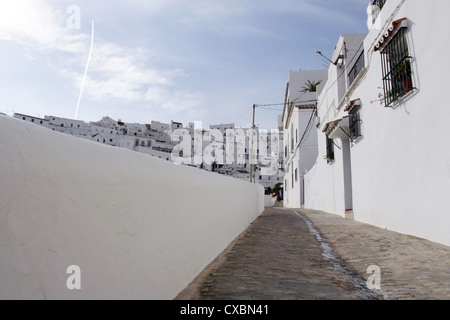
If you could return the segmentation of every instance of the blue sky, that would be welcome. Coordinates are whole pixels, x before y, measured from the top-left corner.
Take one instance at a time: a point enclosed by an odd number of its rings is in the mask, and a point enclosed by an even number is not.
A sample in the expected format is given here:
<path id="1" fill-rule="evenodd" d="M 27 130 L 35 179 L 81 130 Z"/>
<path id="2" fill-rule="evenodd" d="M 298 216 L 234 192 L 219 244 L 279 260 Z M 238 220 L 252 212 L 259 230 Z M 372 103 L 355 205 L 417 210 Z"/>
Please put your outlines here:
<path id="1" fill-rule="evenodd" d="M 77 118 L 87 121 L 95 121 L 107 116 L 129 122 L 149 123 L 152 119 L 163 122 L 177 121 L 185 123 L 202 120 L 205 127 L 211 124 L 230 123 L 245 127 L 251 125 L 253 104 L 275 104 L 283 102 L 289 70 L 326 69 L 328 63 L 315 52 L 320 51 L 330 57 L 341 33 L 367 33 L 366 19 L 367 0 L 219 0 L 105 0 L 0 0 L 0 111 L 11 115 L 15 112 L 38 116 L 51 115 L 74 118 L 91 42 L 91 20 L 95 26 L 94 45 Z M 256 122 L 260 128 L 271 129 L 277 127 L 277 115 L 281 113 L 282 106 L 272 106 L 277 110 L 257 109 Z M 80 8 L 80 26 L 74 29 L 73 11 L 66 12 L 71 5 Z"/>

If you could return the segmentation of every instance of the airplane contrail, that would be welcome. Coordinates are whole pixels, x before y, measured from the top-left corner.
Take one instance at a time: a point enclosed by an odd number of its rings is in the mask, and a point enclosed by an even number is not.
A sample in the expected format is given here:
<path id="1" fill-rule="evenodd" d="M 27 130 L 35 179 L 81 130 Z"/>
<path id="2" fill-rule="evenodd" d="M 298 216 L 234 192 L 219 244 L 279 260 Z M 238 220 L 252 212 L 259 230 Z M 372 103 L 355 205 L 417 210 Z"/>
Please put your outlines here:
<path id="1" fill-rule="evenodd" d="M 93 49 L 94 37 L 94 22 L 92 19 L 92 26 L 91 45 L 89 55 L 86 67 L 83 78 L 81 87 L 78 101 L 76 111 L 74 120 L 75 119 L 77 119 L 80 103 L 84 86 L 85 80 L 86 78 L 89 65 Z"/>

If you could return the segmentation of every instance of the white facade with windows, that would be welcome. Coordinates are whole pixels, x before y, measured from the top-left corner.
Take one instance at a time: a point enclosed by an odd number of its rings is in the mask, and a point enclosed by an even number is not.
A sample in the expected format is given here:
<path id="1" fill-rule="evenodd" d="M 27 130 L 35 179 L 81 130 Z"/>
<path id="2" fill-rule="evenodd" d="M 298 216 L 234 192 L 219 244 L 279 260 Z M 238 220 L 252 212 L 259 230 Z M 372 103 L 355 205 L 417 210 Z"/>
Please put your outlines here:
<path id="1" fill-rule="evenodd" d="M 45 119 L 28 115 L 18 113 L 14 113 L 14 118 L 20 119 L 22 120 L 31 122 L 48 128 L 49 127 L 49 123 L 48 119 Z"/>
<path id="2" fill-rule="evenodd" d="M 218 125 L 211 125 L 209 130 L 204 130 L 201 137 L 193 135 L 193 129 L 192 132 L 193 138 L 201 138 L 203 141 L 203 161 L 202 168 L 211 171 L 260 184 L 267 188 L 274 188 L 277 184 L 282 182 L 282 177 L 279 170 L 280 156 L 280 149 L 283 135 L 277 130 L 264 130 L 256 129 L 252 138 L 252 130 L 248 128 L 235 128 L 234 124 L 222 124 Z M 251 142 L 253 138 L 253 145 Z"/>
<path id="3" fill-rule="evenodd" d="M 200 129 L 199 134 L 195 134 L 195 124 L 191 122 L 185 130 L 182 123 L 173 121 L 169 124 L 153 121 L 149 124 L 129 123 L 114 120 L 109 117 L 105 117 L 98 121 L 88 123 L 78 120 L 62 118 L 54 116 L 46 116 L 45 119 L 16 113 L 13 117 L 49 128 L 54 131 L 68 134 L 87 139 L 102 144 L 124 148 L 160 158 L 168 161 L 173 160 L 172 153 L 175 146 L 188 137 L 180 137 L 180 140 L 173 139 L 171 133 L 178 129 L 182 135 L 190 135 L 191 140 L 188 149 L 182 152 L 191 151 L 190 155 L 187 154 L 189 165 L 248 181 L 250 180 L 250 141 L 249 129 L 235 129 L 234 124 L 211 125 L 209 130 Z M 253 172 L 253 181 L 267 188 L 272 188 L 281 181 L 278 170 L 279 132 L 269 133 L 264 137 L 257 129 L 254 146 L 256 163 Z M 241 131 L 243 139 L 239 149 L 237 145 L 238 140 L 232 141 L 233 150 L 226 150 L 228 129 L 234 132 Z M 199 147 L 200 162 L 196 161 L 194 147 L 197 143 Z M 274 171 L 266 174 L 268 162 Z M 268 155 L 272 155 L 276 158 L 266 159 Z M 258 136 L 267 140 L 260 141 Z M 260 146 L 265 149 L 259 150 Z"/>
<path id="4" fill-rule="evenodd" d="M 317 111 L 317 120 L 315 130 L 318 139 L 317 162 L 311 171 L 306 175 L 305 192 L 305 206 L 334 213 L 339 212 L 343 214 L 347 213 L 351 214 L 352 206 L 352 192 L 350 160 L 350 143 L 360 137 L 350 138 L 350 127 L 355 128 L 349 125 L 349 114 L 345 110 L 349 99 L 346 95 L 349 91 L 346 89 L 356 85 L 361 78 L 364 67 L 364 50 L 362 44 L 367 34 L 342 34 L 338 42 L 328 72 L 328 80 L 321 85 L 321 91 L 318 98 Z M 355 112 L 358 107 L 359 101 L 353 103 Z"/>
<path id="5" fill-rule="evenodd" d="M 65 133 L 73 135 L 84 138 L 91 139 L 89 134 L 90 130 L 90 125 L 82 121 L 78 120 L 64 118 L 52 116 L 44 116 L 48 121 L 48 128 L 54 131 Z"/>
<path id="6" fill-rule="evenodd" d="M 446 0 L 424 1 L 387 0 L 370 2 L 382 6 L 381 10 L 372 10 L 376 13 L 369 33 L 362 40 L 353 58 L 336 61 L 337 65 L 331 64 L 329 70 L 330 77 L 319 97 L 318 110 L 318 151 L 317 164 L 306 174 L 306 207 L 349 216 L 356 220 L 403 233 L 409 234 L 450 245 L 450 203 L 444 200 L 450 193 L 450 151 L 448 145 L 446 122 L 450 117 L 450 111 L 445 102 L 445 79 L 450 68 L 450 61 L 447 56 L 450 49 L 450 40 L 446 35 L 446 16 L 450 9 L 450 2 Z M 346 39 L 358 39 L 350 35 L 343 35 L 344 41 L 339 40 L 336 56 L 341 56 L 346 48 L 339 43 L 348 43 Z M 332 139 L 331 147 L 327 149 L 327 137 Z M 352 67 L 359 60 L 360 65 L 356 70 Z"/>
<path id="7" fill-rule="evenodd" d="M 318 91 L 303 91 L 308 88 L 308 83 L 316 85 L 320 91 L 320 83 L 324 83 L 327 78 L 327 74 L 326 70 L 311 70 L 307 71 L 289 71 L 289 81 L 286 88 L 285 105 L 282 117 L 283 141 L 283 151 L 284 159 L 283 163 L 284 173 L 284 207 L 299 208 L 304 204 L 304 173 L 308 171 L 314 164 L 317 157 L 317 133 L 314 129 L 316 121 L 316 113 L 315 113 Z"/>

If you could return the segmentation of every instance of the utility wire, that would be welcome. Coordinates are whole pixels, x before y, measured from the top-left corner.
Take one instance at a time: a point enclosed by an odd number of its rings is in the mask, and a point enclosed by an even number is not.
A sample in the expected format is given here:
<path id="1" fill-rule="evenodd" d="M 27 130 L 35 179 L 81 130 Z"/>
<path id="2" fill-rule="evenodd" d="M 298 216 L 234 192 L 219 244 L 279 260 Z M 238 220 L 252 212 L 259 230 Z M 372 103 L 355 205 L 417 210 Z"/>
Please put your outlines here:
<path id="1" fill-rule="evenodd" d="M 242 119 L 244 115 L 245 115 L 253 109 L 253 107 L 251 107 L 244 112 L 234 121 L 231 123 L 236 123 L 237 121 Z"/>
<path id="2" fill-rule="evenodd" d="M 268 110 L 280 112 L 283 110 L 273 108 L 263 107 L 257 106 L 258 109 Z"/>
<path id="3" fill-rule="evenodd" d="M 297 145 L 294 152 L 295 153 L 300 146 L 307 140 L 310 134 L 313 127 L 313 122 L 314 118 L 317 114 L 317 106 L 311 113 L 310 118 L 304 132 L 303 133 L 299 143 Z M 344 49 L 348 52 L 355 52 L 355 53 L 349 63 L 345 65 L 343 71 L 332 84 L 330 84 L 325 92 L 326 95 L 331 88 L 332 88 L 343 75 L 347 75 L 348 68 L 356 58 L 359 58 L 359 53 L 364 44 L 364 41 L 357 50 L 350 50 Z M 279 106 L 283 106 L 283 109 L 287 105 L 286 101 L 285 103 L 269 104 L 257 104 L 256 107 L 260 109 L 276 111 L 282 111 L 274 108 L 269 108 L 267 107 Z M 304 92 L 304 93 L 295 99 L 290 102 L 292 103 L 304 96 L 308 92 Z M 357 30 L 358 30 L 363 20 L 365 15 L 364 14 L 358 23 Z M 318 100 L 309 100 L 307 101 L 301 101 L 304 102 L 318 102 Z M 354 35 L 351 40 L 353 41 Z"/>
<path id="4" fill-rule="evenodd" d="M 329 93 L 328 92 L 335 83 L 345 74 L 347 74 L 348 68 L 352 63 L 354 59 L 359 58 L 360 55 L 358 53 L 362 52 L 361 49 L 364 45 L 364 41 L 363 41 L 357 50 L 345 50 L 355 52 L 354 56 L 353 57 L 348 64 L 346 64 L 342 73 L 336 80 L 336 81 L 329 85 L 327 90 L 326 90 L 325 94 Z M 358 31 L 362 23 L 362 22 L 366 16 L 366 14 L 363 14 L 361 17 L 356 29 Z M 350 42 L 352 42 L 355 37 L 355 35 L 354 34 Z"/>
<path id="5" fill-rule="evenodd" d="M 329 85 L 325 93 L 326 95 L 331 88 L 343 75 L 347 75 L 348 68 L 356 58 L 359 58 L 359 53 L 364 44 L 363 41 L 357 50 L 352 50 L 344 49 L 350 52 L 355 52 L 352 58 L 348 64 L 346 64 L 343 71 L 333 83 Z M 314 118 L 317 114 L 317 106 L 311 114 L 309 121 L 296 148 L 300 147 L 303 142 L 308 138 L 311 131 L 313 127 L 313 122 Z M 285 103 L 263 104 L 256 104 L 255 106 L 259 109 L 274 111 L 278 112 L 282 110 L 268 107 L 281 106 L 285 107 L 289 103 L 283 102 Z M 309 91 L 305 91 L 298 97 L 291 101 L 291 103 L 295 102 L 305 95 Z M 357 30 L 358 30 L 365 16 L 364 14 L 358 23 Z M 302 103 L 309 102 L 318 102 L 318 99 L 313 100 L 301 101 Z M 248 110 L 244 114 L 251 110 L 251 108 Z M 351 40 L 353 40 L 355 36 L 353 36 Z"/>
<path id="6" fill-rule="evenodd" d="M 297 151 L 308 138 L 310 134 L 313 127 L 313 121 L 315 117 L 317 110 L 318 109 L 314 109 L 311 113 L 311 115 L 308 123 L 304 131 L 300 140 L 295 147 L 295 149 L 291 152 L 289 153 L 294 154 L 297 152 Z M 286 162 L 288 163 L 294 158 L 290 158 L 289 161 Z"/>
<path id="7" fill-rule="evenodd" d="M 261 109 L 272 110 L 282 111 L 283 110 L 272 108 L 268 108 L 266 107 L 275 106 L 284 106 L 288 104 L 286 103 L 279 103 L 277 104 L 263 104 L 265 105 L 260 104 L 256 104 L 256 107 Z M 314 99 L 312 100 L 308 100 L 300 101 L 303 103 L 311 102 L 315 102 L 318 100 Z M 299 99 L 301 96 L 291 101 L 293 102 Z"/>
<path id="8" fill-rule="evenodd" d="M 327 90 L 325 91 L 325 95 L 327 94 L 330 89 L 334 86 L 343 75 L 347 75 L 348 66 L 352 64 L 353 60 L 357 58 L 358 57 L 359 59 L 359 55 L 357 54 L 355 54 L 348 64 L 345 65 L 344 68 L 343 72 L 341 73 L 333 83 L 329 84 Z M 363 47 L 364 43 L 363 41 L 359 47 L 356 52 L 363 52 L 359 50 Z"/>
<path id="9" fill-rule="evenodd" d="M 283 106 L 287 103 L 276 103 L 274 104 L 256 104 L 256 107 L 262 107 L 277 106 Z"/>
<path id="10" fill-rule="evenodd" d="M 313 124 L 312 126 L 314 118 L 316 115 L 316 110 L 315 108 L 311 114 L 307 127 L 306 127 L 301 139 L 300 138 L 299 146 L 301 146 L 304 141 L 308 138 L 310 133 L 313 126 Z"/>

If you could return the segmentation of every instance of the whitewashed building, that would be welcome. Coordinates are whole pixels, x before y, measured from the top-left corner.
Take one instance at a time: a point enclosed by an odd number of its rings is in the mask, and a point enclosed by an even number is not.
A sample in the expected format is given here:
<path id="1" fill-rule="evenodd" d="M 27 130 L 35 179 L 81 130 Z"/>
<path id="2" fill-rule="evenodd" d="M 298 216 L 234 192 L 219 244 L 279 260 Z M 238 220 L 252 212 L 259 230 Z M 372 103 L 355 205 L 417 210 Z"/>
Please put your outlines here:
<path id="1" fill-rule="evenodd" d="M 327 78 L 327 70 L 310 70 L 306 71 L 290 71 L 286 91 L 284 108 L 282 118 L 283 141 L 284 195 L 284 207 L 299 208 L 304 204 L 304 173 L 308 171 L 315 163 L 317 156 L 317 132 L 314 130 L 316 122 L 316 112 L 317 94 L 320 92 L 321 84 L 325 82 Z M 310 88 L 311 84 L 317 88 Z"/>
<path id="2" fill-rule="evenodd" d="M 47 128 L 49 127 L 49 123 L 48 119 L 41 118 L 29 115 L 27 115 L 19 113 L 16 113 L 12 116 L 15 118 L 31 122 L 38 125 L 43 126 Z"/>
<path id="3" fill-rule="evenodd" d="M 366 34 L 342 34 L 333 53 L 332 62 L 328 71 L 328 80 L 324 82 L 318 98 L 317 109 L 317 123 L 314 131 L 317 137 L 317 163 L 308 175 L 308 181 L 305 185 L 305 198 L 306 206 L 312 207 L 329 212 L 338 212 L 351 215 L 353 207 L 351 173 L 350 141 L 355 143 L 360 139 L 360 135 L 351 138 L 349 131 L 349 114 L 344 110 L 349 100 L 348 89 L 356 85 L 362 78 L 364 65 L 363 44 Z M 330 181 L 334 182 L 328 185 L 340 185 L 338 189 L 332 187 L 333 192 L 328 195 L 328 186 L 323 186 Z M 328 196 L 316 196 L 321 193 Z M 353 111 L 360 111 L 354 107 Z M 357 101 L 355 105 L 361 102 Z"/>
<path id="4" fill-rule="evenodd" d="M 450 2 L 446 0 L 423 1 L 417 0 L 397 0 L 370 1 L 369 20 L 370 30 L 366 36 L 356 35 L 341 35 L 329 69 L 329 79 L 319 97 L 318 106 L 318 155 L 316 164 L 305 176 L 305 207 L 322 210 L 399 232 L 413 235 L 450 245 L 450 204 L 445 199 L 450 193 L 450 149 L 446 147 L 448 143 L 446 122 L 450 117 L 450 110 L 445 101 L 445 79 L 450 69 L 450 61 L 447 56 L 450 49 L 450 40 L 447 36 L 446 16 L 450 9 Z"/>
<path id="5" fill-rule="evenodd" d="M 109 117 L 104 117 L 99 121 L 87 123 L 79 120 L 68 119 L 54 116 L 47 116 L 43 119 L 33 116 L 16 113 L 13 117 L 49 128 L 54 131 L 84 138 L 102 144 L 124 148 L 142 153 L 169 161 L 173 161 L 173 150 L 183 139 L 188 139 L 188 149 L 184 150 L 187 164 L 204 170 L 211 171 L 248 181 L 250 180 L 250 147 L 248 129 L 236 129 L 241 130 L 244 137 L 241 148 L 236 145 L 237 141 L 233 141 L 233 148 L 231 158 L 226 149 L 228 129 L 235 133 L 234 124 L 211 125 L 208 131 L 203 129 L 196 133 L 195 123 L 190 123 L 187 128 L 183 128 L 183 123 L 172 121 L 168 124 L 153 120 L 150 124 L 127 123 L 120 120 L 116 121 Z M 272 188 L 281 181 L 278 171 L 278 161 L 276 159 L 269 164 L 275 169 L 273 173 L 264 174 L 266 168 L 259 166 L 254 166 L 254 181 L 266 188 Z M 278 131 L 272 136 L 269 132 L 265 138 L 264 149 L 267 153 L 259 152 L 259 146 L 264 144 L 255 137 L 255 155 L 257 164 L 269 163 L 264 157 L 273 153 L 278 156 Z M 195 157 L 195 144 L 199 145 L 200 160 Z M 177 140 L 172 135 L 177 129 L 183 137 Z M 275 142 L 275 149 L 270 142 L 273 138 Z M 241 155 L 237 150 L 242 150 Z"/>
<path id="6" fill-rule="evenodd" d="M 222 124 L 218 125 L 211 125 L 209 130 L 206 130 L 202 133 L 204 157 L 209 155 L 211 149 L 207 146 L 216 141 L 216 149 L 211 154 L 220 153 L 213 167 L 208 163 L 204 163 L 204 168 L 211 171 L 216 171 L 221 174 L 227 175 L 244 180 L 249 181 L 263 185 L 267 189 L 273 189 L 278 183 L 282 182 L 282 177 L 279 170 L 280 156 L 280 141 L 282 141 L 282 134 L 277 130 L 271 130 L 255 129 L 252 137 L 251 128 L 235 128 L 234 124 Z"/>
<path id="7" fill-rule="evenodd" d="M 54 131 L 60 132 L 61 133 L 65 133 L 88 139 L 90 138 L 90 128 L 89 124 L 79 120 L 64 118 L 53 116 L 45 116 L 45 119 L 48 120 L 48 128 Z"/>

